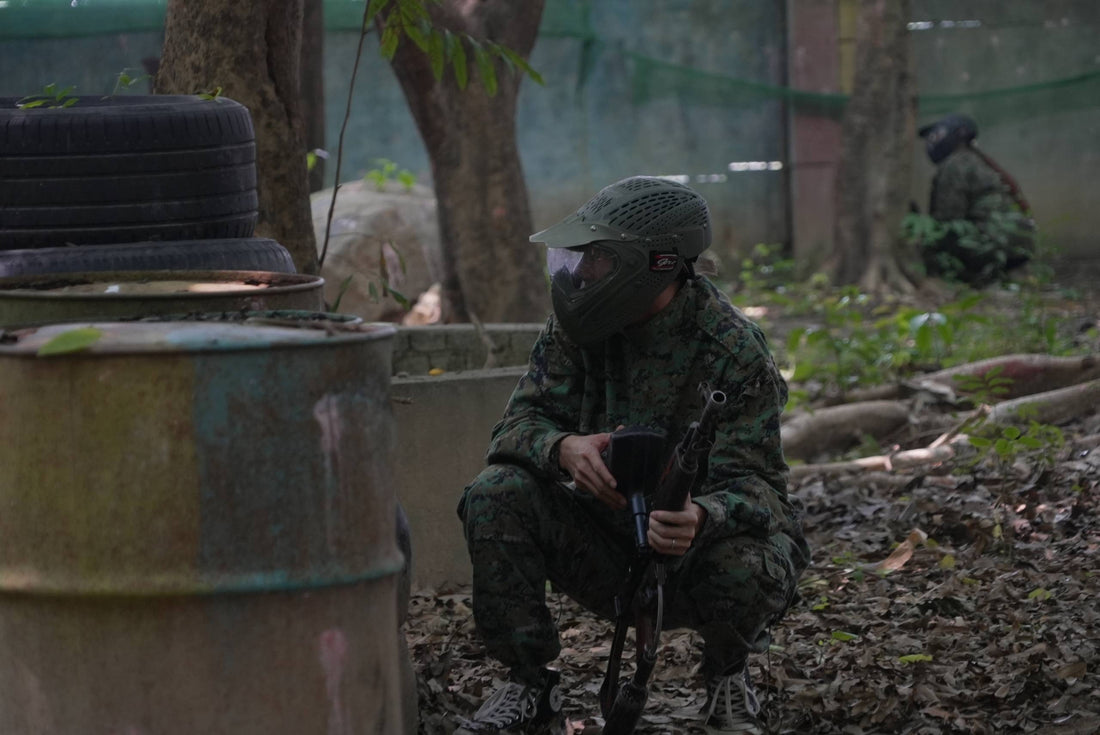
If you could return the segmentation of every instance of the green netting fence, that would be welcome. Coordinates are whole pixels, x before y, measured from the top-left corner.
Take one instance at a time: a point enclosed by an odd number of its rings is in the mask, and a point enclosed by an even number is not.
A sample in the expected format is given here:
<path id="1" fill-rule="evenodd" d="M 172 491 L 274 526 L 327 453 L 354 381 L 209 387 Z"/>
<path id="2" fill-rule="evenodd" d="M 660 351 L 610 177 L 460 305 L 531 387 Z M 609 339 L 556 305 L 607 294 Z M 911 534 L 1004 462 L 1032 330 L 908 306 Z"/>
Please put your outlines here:
<path id="1" fill-rule="evenodd" d="M 540 29 L 540 38 L 574 39 L 579 46 L 577 89 L 583 89 L 591 71 L 603 54 L 624 53 L 630 61 L 632 98 L 637 105 L 660 98 L 673 98 L 684 104 L 738 107 L 768 101 L 783 100 L 795 113 L 840 116 L 847 100 L 847 95 L 811 92 L 677 64 L 606 42 L 591 25 L 591 0 L 548 0 Z M 99 35 L 162 31 L 167 0 L 0 0 L 0 41 L 68 38 Z M 1100 71 L 1088 71 L 1037 83 L 956 94 L 922 93 L 918 98 L 920 115 L 931 116 L 960 111 L 978 115 L 986 124 L 1003 119 L 1020 119 L 1052 111 L 1100 108 Z M 331 31 L 359 31 L 366 0 L 324 0 L 325 28 Z"/>

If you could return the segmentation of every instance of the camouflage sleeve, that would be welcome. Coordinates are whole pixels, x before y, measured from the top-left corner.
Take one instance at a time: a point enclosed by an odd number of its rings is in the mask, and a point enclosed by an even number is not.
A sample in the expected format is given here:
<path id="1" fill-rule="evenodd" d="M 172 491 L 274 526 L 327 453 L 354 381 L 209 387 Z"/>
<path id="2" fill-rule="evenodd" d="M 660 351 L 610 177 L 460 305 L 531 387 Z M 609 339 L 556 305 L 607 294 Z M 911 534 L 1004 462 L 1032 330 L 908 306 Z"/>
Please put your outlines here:
<path id="1" fill-rule="evenodd" d="M 527 370 L 521 377 L 510 398 L 502 418 L 493 429 L 487 456 L 488 463 L 511 463 L 524 465 L 548 476 L 563 477 L 557 462 L 555 448 L 560 439 L 574 432 L 581 405 L 583 386 L 582 361 L 574 345 L 567 343 L 551 316 L 532 349 Z"/>
<path id="2" fill-rule="evenodd" d="M 736 364 L 726 371 L 737 376 L 726 380 L 732 403 L 717 426 L 714 444 L 709 457 L 707 477 L 700 493 L 692 499 L 707 511 L 708 516 L 701 533 L 703 538 L 734 526 L 740 531 L 764 535 L 788 528 L 791 521 L 787 496 L 788 469 L 783 456 L 780 433 L 780 415 L 787 401 L 787 387 L 765 348 L 745 375 L 745 367 Z"/>
<path id="3" fill-rule="evenodd" d="M 953 220 L 983 218 L 982 213 L 976 209 L 976 203 L 983 197 L 991 194 L 1004 195 L 1004 186 L 1000 175 L 974 152 L 969 150 L 962 150 L 951 155 L 942 163 L 933 180 L 930 214 L 936 219 L 942 222 Z"/>
<path id="4" fill-rule="evenodd" d="M 941 222 L 966 218 L 969 207 L 968 184 L 966 167 L 959 164 L 957 157 L 950 157 L 941 164 L 934 177 L 931 190 L 930 215 Z"/>

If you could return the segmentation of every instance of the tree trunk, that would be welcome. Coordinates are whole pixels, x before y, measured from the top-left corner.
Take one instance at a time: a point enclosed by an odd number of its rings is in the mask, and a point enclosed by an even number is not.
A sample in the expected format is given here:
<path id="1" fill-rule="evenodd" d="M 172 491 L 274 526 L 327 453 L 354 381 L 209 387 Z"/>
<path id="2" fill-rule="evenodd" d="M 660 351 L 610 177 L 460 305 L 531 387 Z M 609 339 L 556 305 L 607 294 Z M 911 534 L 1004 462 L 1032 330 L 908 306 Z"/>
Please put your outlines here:
<path id="1" fill-rule="evenodd" d="M 489 96 L 469 51 L 469 85 L 460 90 L 449 66 L 440 81 L 433 76 L 428 55 L 405 38 L 393 58 L 393 67 L 430 156 L 436 195 L 444 265 L 443 291 L 444 321 L 517 322 L 543 321 L 550 303 L 542 271 L 542 250 L 527 240 L 533 228 L 527 192 L 518 150 L 515 127 L 516 107 L 521 75 L 496 62 L 498 90 L 495 96 Z M 485 0 L 475 3 L 446 0 L 439 4 L 428 4 L 434 26 L 501 44 L 527 59 L 534 45 L 544 4 L 543 0 L 516 3 L 505 0 Z"/>
<path id="2" fill-rule="evenodd" d="M 325 106 L 323 56 L 324 42 L 324 23 L 323 0 L 304 0 L 300 79 L 301 83 L 301 96 L 304 112 L 305 146 L 308 151 L 325 148 Z M 324 189 L 325 160 L 318 155 L 313 168 L 309 173 L 309 191 L 314 192 Z"/>
<path id="3" fill-rule="evenodd" d="M 310 209 L 299 74 L 303 0 L 257 0 L 249 3 L 232 0 L 206 0 L 202 2 L 168 0 L 163 53 L 155 83 L 156 93 L 192 94 L 222 88 L 222 94 L 247 106 L 251 113 L 256 133 L 259 215 L 256 235 L 275 239 L 288 249 L 300 273 L 317 273 L 317 256 Z"/>
<path id="4" fill-rule="evenodd" d="M 909 195 L 915 130 L 916 103 L 911 66 L 911 51 L 907 25 L 910 18 L 911 0 L 860 0 L 856 36 L 856 70 L 852 96 L 848 103 L 842 125 L 842 152 L 837 177 L 836 247 L 828 265 L 837 283 L 856 284 L 867 292 L 911 291 L 914 287 L 910 269 L 910 256 L 899 234 Z"/>

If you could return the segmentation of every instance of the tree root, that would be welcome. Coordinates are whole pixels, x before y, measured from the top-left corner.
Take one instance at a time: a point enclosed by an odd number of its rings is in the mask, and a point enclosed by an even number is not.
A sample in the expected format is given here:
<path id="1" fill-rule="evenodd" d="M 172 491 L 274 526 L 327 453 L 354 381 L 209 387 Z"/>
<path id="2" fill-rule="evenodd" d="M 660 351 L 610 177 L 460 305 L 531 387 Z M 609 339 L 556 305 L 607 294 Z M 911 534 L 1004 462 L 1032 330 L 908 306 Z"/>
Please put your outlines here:
<path id="1" fill-rule="evenodd" d="M 957 366 L 925 375 L 914 381 L 917 386 L 926 383 L 939 384 L 960 392 L 957 379 L 964 376 L 981 379 L 998 369 L 997 378 L 1008 378 L 1011 382 L 1002 398 L 1014 398 L 1042 393 L 1100 378 L 1100 356 L 1094 355 L 1079 357 L 1059 357 L 1037 354 L 1016 354 L 1001 356 Z"/>
<path id="2" fill-rule="evenodd" d="M 997 423 L 1010 423 L 1016 420 L 1034 420 L 1041 423 L 1054 424 L 1062 423 L 1097 410 L 1100 405 L 1100 379 L 1094 379 L 1084 383 L 998 403 L 993 408 L 990 419 Z"/>
<path id="3" fill-rule="evenodd" d="M 781 434 L 785 454 L 788 458 L 806 459 L 843 444 L 847 445 L 864 435 L 880 437 L 906 424 L 909 419 L 911 408 L 908 403 L 900 401 L 869 401 L 861 403 L 828 407 L 794 416 L 782 425 Z"/>
<path id="4" fill-rule="evenodd" d="M 797 481 L 812 475 L 875 471 L 888 472 L 941 463 L 955 457 L 960 447 L 967 444 L 967 432 L 984 421 L 1007 425 L 1024 420 L 1056 425 L 1095 412 L 1100 406 L 1100 378 L 1083 383 L 1002 402 L 992 406 L 983 406 L 967 414 L 962 422 L 925 447 L 839 462 L 795 466 L 791 468 L 791 481 Z M 839 426 L 835 421 L 811 427 L 804 423 L 799 426 L 799 431 L 825 433 L 836 432 Z M 866 404 L 852 404 L 846 407 L 855 412 Z M 808 415 L 808 421 L 824 412 Z M 877 405 L 890 402 L 870 402 Z"/>
<path id="5" fill-rule="evenodd" d="M 922 390 L 948 395 L 953 398 L 958 394 L 967 394 L 960 387 L 958 379 L 964 377 L 982 379 L 998 368 L 997 378 L 1006 378 L 1010 382 L 1004 386 L 1003 398 L 1009 399 L 1050 391 L 1100 378 L 1100 356 L 1060 357 L 1037 354 L 1014 354 L 991 358 L 953 367 L 919 376 L 907 381 L 852 390 L 844 396 L 844 403 L 856 403 L 877 400 L 892 400 L 906 398 Z"/>

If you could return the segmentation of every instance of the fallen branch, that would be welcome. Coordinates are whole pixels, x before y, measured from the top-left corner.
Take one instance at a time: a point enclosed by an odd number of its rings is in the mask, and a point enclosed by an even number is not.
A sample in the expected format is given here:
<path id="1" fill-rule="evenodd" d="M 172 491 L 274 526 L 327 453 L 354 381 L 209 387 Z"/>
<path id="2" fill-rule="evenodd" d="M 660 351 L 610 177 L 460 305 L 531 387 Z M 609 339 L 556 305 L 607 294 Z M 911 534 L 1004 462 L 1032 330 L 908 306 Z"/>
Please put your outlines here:
<path id="1" fill-rule="evenodd" d="M 798 481 L 807 476 L 822 474 L 841 474 L 853 472 L 881 471 L 886 472 L 909 469 L 919 466 L 940 463 L 954 458 L 957 454 L 955 446 L 966 441 L 966 435 L 959 435 L 948 443 L 933 447 L 928 447 L 901 451 L 890 455 L 879 455 L 848 461 L 807 465 L 796 465 L 790 469 L 791 482 Z"/>

